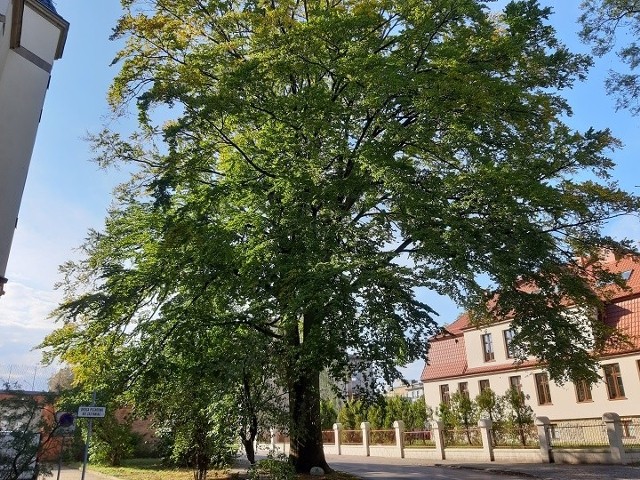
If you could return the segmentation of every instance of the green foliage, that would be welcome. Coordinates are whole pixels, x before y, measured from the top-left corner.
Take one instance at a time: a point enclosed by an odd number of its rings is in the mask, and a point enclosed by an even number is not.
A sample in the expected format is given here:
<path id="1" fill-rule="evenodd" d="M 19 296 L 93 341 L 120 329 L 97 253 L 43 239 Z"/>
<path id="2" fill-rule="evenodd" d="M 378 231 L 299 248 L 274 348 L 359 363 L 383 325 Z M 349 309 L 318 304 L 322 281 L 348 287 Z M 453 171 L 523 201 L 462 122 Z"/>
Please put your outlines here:
<path id="1" fill-rule="evenodd" d="M 594 52 L 597 56 L 602 56 L 617 48 L 616 53 L 618 58 L 629 67 L 629 71 L 610 71 L 606 84 L 608 91 L 617 97 L 617 107 L 629 109 L 634 115 L 640 113 L 640 97 L 638 93 L 640 86 L 640 76 L 637 72 L 637 68 L 640 63 L 640 10 L 636 2 L 629 0 L 583 0 L 582 4 L 583 12 L 580 19 L 582 25 L 581 36 L 584 41 L 591 44 Z"/>
<path id="2" fill-rule="evenodd" d="M 38 457 L 47 453 L 48 449 L 52 447 L 54 435 L 58 427 L 55 418 L 54 397 L 48 394 L 34 394 L 15 389 L 6 383 L 0 391 L 0 480 L 17 480 L 31 474 L 45 474 L 50 473 L 50 466 L 38 461 Z"/>
<path id="3" fill-rule="evenodd" d="M 400 0 L 229 2 L 127 0 L 113 37 L 126 42 L 119 56 L 121 68 L 108 97 L 118 111 L 134 101 L 138 109 L 139 129 L 129 139 L 109 130 L 94 136 L 94 148 L 100 165 L 125 164 L 134 171 L 131 180 L 119 188 L 102 232 L 91 231 L 83 248 L 86 258 L 63 265 L 65 298 L 56 313 L 65 323 L 42 343 L 52 355 L 84 368 L 86 378 L 99 374 L 143 403 L 148 389 L 156 404 L 161 392 L 188 391 L 191 397 L 244 386 L 245 360 L 254 386 L 261 377 L 260 361 L 287 395 L 293 461 L 300 472 L 324 463 L 321 438 L 319 373 L 324 370 L 341 379 L 352 355 L 387 382 L 398 377 L 397 366 L 422 357 L 427 340 L 438 331 L 431 308 L 416 296 L 425 289 L 448 295 L 472 313 L 476 322 L 509 315 L 517 332 L 514 349 L 538 357 L 554 379 L 596 378 L 599 341 L 592 342 L 587 331 L 604 338 L 595 318 L 576 323 L 563 313 L 569 299 L 589 314 L 600 305 L 584 266 L 596 279 L 605 276 L 597 262 L 604 246 L 623 254 L 630 246 L 599 234 L 608 218 L 638 211 L 638 199 L 619 190 L 607 177 L 613 165 L 606 152 L 618 144 L 608 131 L 574 132 L 562 121 L 571 111 L 559 92 L 585 75 L 590 59 L 567 51 L 547 24 L 549 12 L 530 0 L 512 2 L 496 16 L 479 0 L 416 2 Z M 522 292 L 522 282 L 538 285 L 540 293 Z M 201 375 L 207 388 L 192 388 Z M 180 400 L 172 397 L 172 412 L 179 410 Z"/>
<path id="4" fill-rule="evenodd" d="M 532 408 L 526 404 L 524 393 L 513 387 L 504 394 L 504 402 L 507 408 L 507 424 L 513 431 L 517 432 L 522 445 L 526 445 L 529 433 L 529 426 L 533 424 L 535 416 Z"/>
<path id="5" fill-rule="evenodd" d="M 490 419 L 493 423 L 497 423 L 502 419 L 504 412 L 504 397 L 499 396 L 490 388 L 486 388 L 476 396 L 475 400 L 480 416 Z"/>
<path id="6" fill-rule="evenodd" d="M 404 426 L 409 430 L 423 430 L 427 429 L 428 423 L 432 420 L 433 414 L 432 410 L 427 406 L 426 406 L 424 397 L 419 397 L 410 404 L 408 421 Z"/>
<path id="7" fill-rule="evenodd" d="M 456 426 L 461 426 L 468 431 L 470 427 L 476 426 L 478 419 L 478 411 L 476 403 L 471 400 L 468 395 L 456 391 L 451 397 L 450 406 L 451 414 Z"/>
<path id="8" fill-rule="evenodd" d="M 367 406 L 358 400 L 347 402 L 338 412 L 338 421 L 348 430 L 359 429 L 362 421 L 369 421 L 371 429 L 391 429 L 395 420 L 403 420 L 406 430 L 424 430 L 426 421 L 431 417 L 422 397 L 413 401 L 404 397 L 396 396 L 381 397 L 377 402 Z"/>
<path id="9" fill-rule="evenodd" d="M 104 418 L 93 422 L 93 429 L 90 448 L 90 461 L 99 464 L 113 466 L 120 466 L 125 459 L 132 458 L 139 439 L 131 430 L 131 418 L 129 417 L 119 420 L 116 418 L 114 409 L 108 409 Z"/>
<path id="10" fill-rule="evenodd" d="M 362 422 L 366 420 L 367 416 L 366 414 L 367 408 L 363 402 L 357 399 L 355 400 L 348 400 L 338 412 L 338 422 L 341 423 L 345 430 L 350 430 L 359 429 Z"/>
<path id="11" fill-rule="evenodd" d="M 512 387 L 502 396 L 497 395 L 490 389 L 486 389 L 476 396 L 475 400 L 471 400 L 458 392 L 454 393 L 449 404 L 440 403 L 436 413 L 447 431 L 459 429 L 466 433 L 466 439 L 468 443 L 472 443 L 470 429 L 475 426 L 479 418 L 489 418 L 492 422 L 492 430 L 494 444 L 501 437 L 509 437 L 515 435 L 522 445 L 526 445 L 529 440 L 530 428 L 534 420 L 534 414 L 532 408 L 527 404 L 523 393 Z"/>
<path id="12" fill-rule="evenodd" d="M 320 405 L 320 410 L 322 430 L 330 430 L 333 428 L 333 424 L 338 421 L 338 413 L 332 401 L 326 399 L 322 399 Z"/>
<path id="13" fill-rule="evenodd" d="M 282 454 L 275 456 L 270 453 L 266 459 L 260 461 L 249 470 L 248 475 L 249 480 L 260 480 L 265 475 L 271 480 L 294 480 L 296 476 L 295 470 L 286 457 Z"/>
<path id="14" fill-rule="evenodd" d="M 366 419 L 370 424 L 371 429 L 380 429 L 389 428 L 388 423 L 386 420 L 386 401 L 379 401 L 369 406 L 366 413 Z"/>

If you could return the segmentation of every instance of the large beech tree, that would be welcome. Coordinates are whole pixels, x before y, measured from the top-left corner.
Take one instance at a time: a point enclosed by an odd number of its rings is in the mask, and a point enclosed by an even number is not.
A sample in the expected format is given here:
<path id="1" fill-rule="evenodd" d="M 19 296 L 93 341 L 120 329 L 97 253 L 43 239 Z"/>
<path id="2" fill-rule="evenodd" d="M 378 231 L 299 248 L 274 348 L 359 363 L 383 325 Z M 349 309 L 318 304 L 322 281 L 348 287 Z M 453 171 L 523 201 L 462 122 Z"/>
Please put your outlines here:
<path id="1" fill-rule="evenodd" d="M 56 311 L 65 325 L 44 343 L 55 357 L 97 344 L 111 353 L 106 364 L 132 382 L 145 377 L 145 361 L 127 362 L 134 350 L 152 359 L 174 335 L 199 337 L 249 328 L 269 340 L 269 355 L 256 350 L 288 393 L 291 460 L 299 471 L 326 464 L 322 450 L 318 377 L 323 368 L 341 376 L 351 354 L 389 379 L 397 375 L 396 366 L 424 356 L 428 338 L 437 331 L 432 309 L 420 299 L 425 290 L 451 296 L 481 321 L 491 315 L 512 315 L 519 351 L 538 356 L 555 380 L 596 376 L 595 357 L 605 335 L 592 313 L 599 304 L 591 283 L 607 274 L 597 267 L 602 247 L 621 253 L 628 247 L 600 234 L 606 220 L 638 209 L 637 199 L 619 190 L 607 175 L 613 165 L 607 154 L 617 144 L 608 131 L 575 132 L 563 122 L 571 112 L 560 91 L 585 76 L 591 60 L 566 50 L 547 23 L 549 12 L 534 1 L 512 2 L 498 15 L 479 0 L 122 0 L 124 11 L 113 37 L 127 39 L 109 98 L 115 111 L 137 104 L 139 130 L 129 138 L 107 130 L 94 138 L 99 163 L 134 165 L 131 181 L 120 187 L 103 231 L 91 233 L 84 247 L 86 259 L 64 265 L 66 298 Z M 568 300 L 576 304 L 575 315 L 565 315 Z M 522 290 L 523 282 L 538 286 Z"/>

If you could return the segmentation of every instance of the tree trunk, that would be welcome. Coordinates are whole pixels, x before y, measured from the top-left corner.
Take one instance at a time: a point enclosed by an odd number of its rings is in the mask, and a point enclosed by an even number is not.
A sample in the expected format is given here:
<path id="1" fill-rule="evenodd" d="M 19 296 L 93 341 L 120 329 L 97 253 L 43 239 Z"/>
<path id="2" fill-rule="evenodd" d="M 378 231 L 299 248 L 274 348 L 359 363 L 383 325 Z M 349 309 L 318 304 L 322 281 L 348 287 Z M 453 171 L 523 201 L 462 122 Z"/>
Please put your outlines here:
<path id="1" fill-rule="evenodd" d="M 253 439 L 244 439 L 243 437 L 242 442 L 246 456 L 251 465 L 255 464 L 255 456 L 254 443 Z"/>
<path id="2" fill-rule="evenodd" d="M 319 371 L 298 372 L 296 377 L 290 380 L 289 389 L 290 423 L 290 461 L 298 473 L 308 473 L 312 467 L 321 467 L 327 472 L 331 471 L 325 459 L 323 448 L 320 412 Z"/>

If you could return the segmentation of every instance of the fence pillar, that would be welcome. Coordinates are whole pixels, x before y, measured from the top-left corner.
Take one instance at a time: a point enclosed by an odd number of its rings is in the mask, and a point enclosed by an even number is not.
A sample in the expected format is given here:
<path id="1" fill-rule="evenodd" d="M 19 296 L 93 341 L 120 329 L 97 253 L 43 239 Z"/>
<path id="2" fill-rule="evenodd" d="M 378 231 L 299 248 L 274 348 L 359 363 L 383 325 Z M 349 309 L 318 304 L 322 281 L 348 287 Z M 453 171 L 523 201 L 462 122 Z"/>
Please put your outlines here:
<path id="1" fill-rule="evenodd" d="M 431 429 L 435 446 L 436 451 L 441 459 L 445 459 L 444 429 L 444 422 L 437 420 L 439 421 L 431 421 Z"/>
<path id="2" fill-rule="evenodd" d="M 334 436 L 335 444 L 337 452 L 337 455 L 341 455 L 341 438 L 342 424 L 340 423 L 335 423 L 333 424 Z"/>
<path id="3" fill-rule="evenodd" d="M 489 419 L 480 419 L 478 422 L 478 426 L 480 429 L 480 433 L 483 447 L 483 451 L 485 454 L 485 458 L 490 461 L 494 461 L 493 445 L 492 436 L 492 421 Z"/>
<path id="4" fill-rule="evenodd" d="M 360 426 L 361 430 L 362 428 L 363 448 L 365 456 L 370 456 L 370 423 L 368 422 L 362 422 Z"/>
<path id="5" fill-rule="evenodd" d="M 396 446 L 400 458 L 404 458 L 404 424 L 402 420 L 398 420 L 393 422 L 393 427 L 395 431 Z"/>
<path id="6" fill-rule="evenodd" d="M 273 452 L 275 452 L 276 448 L 276 436 L 277 432 L 275 428 L 270 428 L 270 450 Z"/>
<path id="7" fill-rule="evenodd" d="M 550 422 L 549 418 L 544 416 L 540 416 L 535 419 L 535 424 L 537 428 L 541 457 L 543 463 L 554 463 L 553 455 L 551 445 L 549 434 L 549 430 Z"/>
<path id="8" fill-rule="evenodd" d="M 606 425 L 608 439 L 613 462 L 615 463 L 626 464 L 626 455 L 624 445 L 622 439 L 623 435 L 620 417 L 617 413 L 608 412 L 603 414 L 602 418 Z"/>

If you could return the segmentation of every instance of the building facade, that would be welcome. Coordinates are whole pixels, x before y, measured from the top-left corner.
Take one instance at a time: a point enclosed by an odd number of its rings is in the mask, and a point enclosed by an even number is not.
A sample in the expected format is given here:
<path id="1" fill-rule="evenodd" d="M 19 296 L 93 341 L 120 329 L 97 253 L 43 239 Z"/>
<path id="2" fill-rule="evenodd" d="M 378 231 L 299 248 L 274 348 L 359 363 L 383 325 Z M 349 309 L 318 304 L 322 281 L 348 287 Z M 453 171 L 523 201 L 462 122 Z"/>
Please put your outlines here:
<path id="1" fill-rule="evenodd" d="M 32 152 L 54 61 L 61 58 L 66 40 L 69 24 L 56 11 L 51 0 L 0 0 L 0 296 L 4 293 L 3 287 L 6 282 L 6 268 Z"/>
<path id="2" fill-rule="evenodd" d="M 413 402 L 418 401 L 423 401 L 424 394 L 424 390 L 422 382 L 412 380 L 409 384 L 405 384 L 401 382 L 394 383 L 393 388 L 386 392 L 384 396 L 390 397 L 394 396 L 398 396 L 406 398 Z"/>
<path id="3" fill-rule="evenodd" d="M 611 288 L 612 294 L 605 303 L 602 321 L 626 334 L 631 343 L 611 348 L 600 358 L 602 382 L 592 385 L 567 383 L 561 386 L 555 384 L 533 358 L 519 364 L 514 363 L 510 342 L 512 334 L 509 321 L 497 322 L 487 327 L 477 328 L 470 324 L 468 315 L 463 314 L 440 335 L 431 341 L 426 364 L 421 377 L 424 387 L 426 404 L 435 408 L 442 402 L 447 402 L 454 392 L 467 392 L 472 399 L 486 388 L 491 388 L 496 394 L 503 395 L 511 386 L 520 389 L 536 415 L 547 417 L 553 420 L 571 420 L 599 418 L 606 412 L 615 412 L 622 416 L 640 416 L 640 259 L 625 258 L 619 261 L 612 261 L 606 265 L 610 271 L 621 275 L 627 283 L 627 289 Z"/>

